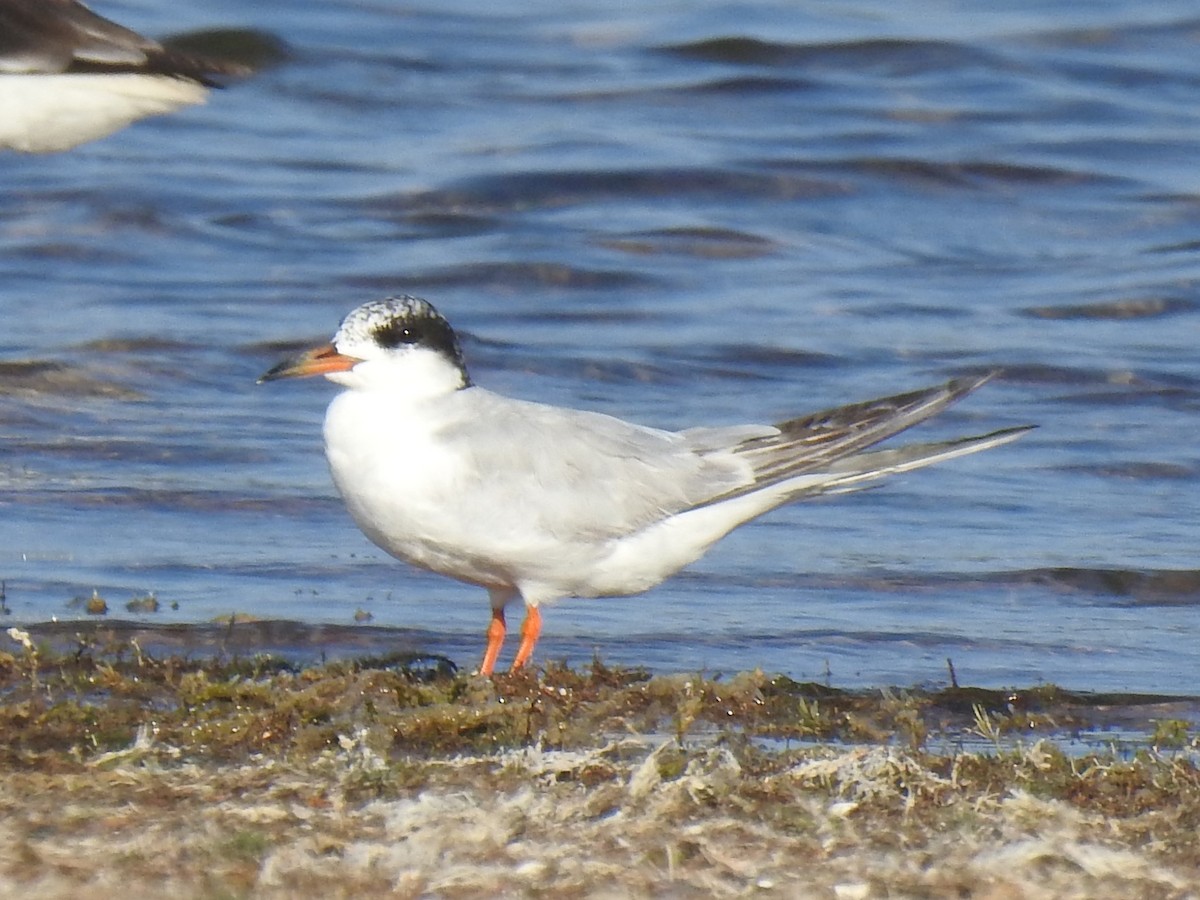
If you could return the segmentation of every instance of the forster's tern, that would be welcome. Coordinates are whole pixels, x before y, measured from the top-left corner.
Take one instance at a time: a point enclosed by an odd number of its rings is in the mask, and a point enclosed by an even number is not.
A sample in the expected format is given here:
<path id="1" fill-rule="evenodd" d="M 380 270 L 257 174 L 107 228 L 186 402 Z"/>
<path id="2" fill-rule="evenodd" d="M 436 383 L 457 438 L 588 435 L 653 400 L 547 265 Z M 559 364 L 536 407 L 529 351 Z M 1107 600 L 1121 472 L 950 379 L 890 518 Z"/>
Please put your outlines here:
<path id="1" fill-rule="evenodd" d="M 111 134 L 138 119 L 203 102 L 216 76 L 246 74 L 246 68 L 172 50 L 100 16 L 75 0 L 0 0 L 0 147 L 31 153 L 60 151 Z"/>
<path id="2" fill-rule="evenodd" d="M 782 504 L 821 494 L 854 490 L 876 479 L 1004 444 L 1030 430 L 1024 426 L 950 441 L 871 451 L 869 447 L 933 415 L 983 384 L 989 376 L 956 379 L 940 386 L 823 411 L 777 424 L 690 428 L 679 433 L 644 427 L 606 415 L 508 398 L 472 384 L 458 340 L 448 321 L 425 300 L 403 295 L 361 305 L 345 318 L 332 341 L 272 367 L 260 381 L 321 374 L 346 389 L 329 404 L 324 427 L 325 448 L 334 481 L 358 527 L 377 545 L 405 562 L 487 588 L 493 613 L 480 673 L 492 674 L 505 636 L 505 606 L 520 596 L 527 609 L 513 670 L 528 662 L 541 631 L 540 604 L 561 598 L 626 595 L 648 590 L 699 557 L 732 529 Z"/>

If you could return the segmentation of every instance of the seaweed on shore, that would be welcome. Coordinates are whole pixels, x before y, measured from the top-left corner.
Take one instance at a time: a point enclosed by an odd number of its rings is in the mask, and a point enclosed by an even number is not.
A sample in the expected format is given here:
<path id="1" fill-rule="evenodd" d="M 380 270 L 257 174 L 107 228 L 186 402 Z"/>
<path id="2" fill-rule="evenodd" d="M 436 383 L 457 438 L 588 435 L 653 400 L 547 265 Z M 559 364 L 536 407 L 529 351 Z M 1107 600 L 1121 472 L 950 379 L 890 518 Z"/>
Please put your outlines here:
<path id="1" fill-rule="evenodd" d="M 80 764 L 130 745 L 143 728 L 191 759 L 236 762 L 261 754 L 298 759 L 338 747 L 340 736 L 366 727 L 387 757 L 425 757 L 464 752 L 483 752 L 533 746 L 567 751 L 592 746 L 605 736 L 660 735 L 683 743 L 690 738 L 763 743 L 783 749 L 798 742 L 893 744 L 917 751 L 964 742 L 992 742 L 998 751 L 1014 739 L 1075 735 L 1115 719 L 1129 732 L 1131 710 L 1145 709 L 1146 745 L 1179 749 L 1194 743 L 1182 711 L 1195 708 L 1187 698 L 1084 694 L 1046 685 L 1017 690 L 972 688 L 847 690 L 750 671 L 724 678 L 702 675 L 652 675 L 645 670 L 611 668 L 598 659 L 580 670 L 556 663 L 488 680 L 464 673 L 442 657 L 406 653 L 302 666 L 280 656 L 260 654 L 187 657 L 146 652 L 135 639 L 98 627 L 79 632 L 72 648 L 56 649 L 33 642 L 24 631 L 23 645 L 0 655 L 0 765 L 33 768 Z"/>
<path id="2" fill-rule="evenodd" d="M 374 896 L 618 895 L 727 896 L 844 896 L 1135 897 L 1185 897 L 1200 870 L 1200 773 L 1187 698 L 1096 696 L 1052 688 L 846 691 L 751 671 L 730 676 L 652 675 L 644 670 L 553 665 L 488 680 L 457 671 L 449 659 L 405 654 L 305 666 L 271 655 L 189 657 L 146 652 L 137 641 L 100 626 L 82 631 L 71 648 L 41 645 L 16 628 L 11 652 L 0 653 L 0 794 L 0 886 L 37 896 L 103 897 L 119 882 L 127 896 Z M 1081 729 L 1140 723 L 1142 739 L 1122 747 L 1071 748 Z"/>

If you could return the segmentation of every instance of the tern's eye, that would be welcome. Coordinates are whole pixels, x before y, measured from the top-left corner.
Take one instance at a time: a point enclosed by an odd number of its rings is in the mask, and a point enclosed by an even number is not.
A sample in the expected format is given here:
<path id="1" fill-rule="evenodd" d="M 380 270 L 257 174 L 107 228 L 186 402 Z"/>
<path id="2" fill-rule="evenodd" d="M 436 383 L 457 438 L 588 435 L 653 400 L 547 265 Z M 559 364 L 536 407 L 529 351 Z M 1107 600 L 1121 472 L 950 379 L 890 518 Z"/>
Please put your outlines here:
<path id="1" fill-rule="evenodd" d="M 419 342 L 423 337 L 422 331 L 413 327 L 410 323 L 390 322 L 377 327 L 373 333 L 375 340 L 383 348 L 394 348 L 407 344 L 413 344 Z"/>

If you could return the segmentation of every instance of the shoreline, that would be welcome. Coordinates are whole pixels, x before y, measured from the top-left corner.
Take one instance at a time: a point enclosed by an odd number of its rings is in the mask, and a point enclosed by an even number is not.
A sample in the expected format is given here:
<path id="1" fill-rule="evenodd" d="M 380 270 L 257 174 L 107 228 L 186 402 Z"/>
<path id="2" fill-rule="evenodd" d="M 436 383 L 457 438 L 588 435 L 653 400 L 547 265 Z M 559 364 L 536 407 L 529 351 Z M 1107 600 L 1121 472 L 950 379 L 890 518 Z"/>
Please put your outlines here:
<path id="1" fill-rule="evenodd" d="M 940 691 L 841 691 L 751 671 L 720 679 L 609 668 L 599 661 L 578 670 L 552 665 L 488 681 L 399 656 L 301 666 L 273 656 L 203 659 L 152 653 L 132 639 L 96 637 L 67 653 L 33 641 L 0 655 L 5 703 L 0 709 L 0 891 L 30 897 L 326 897 L 657 896 L 1080 898 L 1190 897 L 1200 880 L 1200 743 L 1194 735 L 1195 701 L 1188 697 L 1119 706 L 1045 686 L 1008 693 L 961 686 Z M 1080 733 L 1118 721 L 1125 737 L 1121 744 L 1081 746 Z"/>

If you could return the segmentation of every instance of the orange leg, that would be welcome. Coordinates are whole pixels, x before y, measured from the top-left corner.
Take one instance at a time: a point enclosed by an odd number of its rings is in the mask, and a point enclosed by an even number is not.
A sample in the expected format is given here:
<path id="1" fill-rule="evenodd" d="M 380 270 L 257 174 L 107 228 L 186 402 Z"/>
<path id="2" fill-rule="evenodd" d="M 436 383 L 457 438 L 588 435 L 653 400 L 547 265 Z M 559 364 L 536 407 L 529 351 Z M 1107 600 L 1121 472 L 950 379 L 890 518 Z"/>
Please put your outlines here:
<path id="1" fill-rule="evenodd" d="M 488 677 L 492 675 L 506 635 L 506 625 L 503 607 L 492 609 L 492 618 L 487 631 L 487 642 L 484 657 L 479 670 L 481 675 Z M 521 644 L 524 646 L 524 637 Z"/>
<path id="2" fill-rule="evenodd" d="M 540 610 L 535 606 L 527 606 L 526 614 L 521 631 L 521 639 L 516 656 L 511 667 L 511 671 L 515 671 L 525 665 L 531 657 L 541 632 L 542 624 Z"/>

